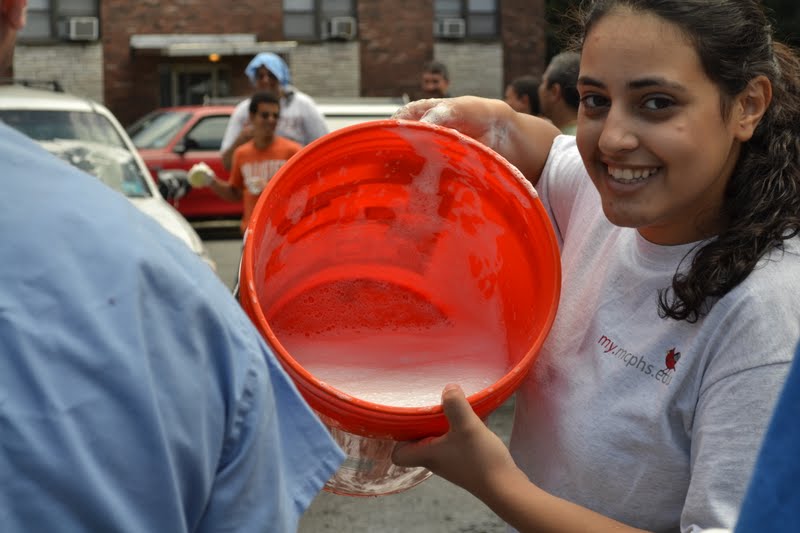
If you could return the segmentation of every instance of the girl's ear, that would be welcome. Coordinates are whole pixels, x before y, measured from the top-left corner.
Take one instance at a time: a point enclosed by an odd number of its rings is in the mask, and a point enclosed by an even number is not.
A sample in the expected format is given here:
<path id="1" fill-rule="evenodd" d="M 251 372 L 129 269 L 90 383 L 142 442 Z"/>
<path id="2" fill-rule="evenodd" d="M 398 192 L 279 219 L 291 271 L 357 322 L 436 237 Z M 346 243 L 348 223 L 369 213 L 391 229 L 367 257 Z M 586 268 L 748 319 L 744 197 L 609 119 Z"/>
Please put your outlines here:
<path id="1" fill-rule="evenodd" d="M 27 0 L 2 0 L 2 16 L 5 20 L 5 23 L 15 30 L 19 30 L 23 28 L 25 24 L 25 16 L 27 4 Z"/>
<path id="2" fill-rule="evenodd" d="M 754 131 L 770 104 L 772 97 L 772 89 L 771 82 L 763 75 L 752 79 L 745 88 L 735 99 L 733 128 L 735 137 L 742 142 L 748 141 L 752 136 Z"/>

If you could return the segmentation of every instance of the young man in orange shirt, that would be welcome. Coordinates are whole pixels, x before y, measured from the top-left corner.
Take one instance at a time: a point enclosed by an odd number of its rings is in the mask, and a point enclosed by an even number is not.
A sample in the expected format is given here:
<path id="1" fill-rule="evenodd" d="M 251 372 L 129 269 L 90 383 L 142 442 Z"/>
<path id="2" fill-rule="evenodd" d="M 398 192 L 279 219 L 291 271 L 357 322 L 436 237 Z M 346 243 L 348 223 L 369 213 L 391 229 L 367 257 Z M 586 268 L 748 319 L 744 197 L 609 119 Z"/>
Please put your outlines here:
<path id="1" fill-rule="evenodd" d="M 206 185 L 222 198 L 231 201 L 243 201 L 243 214 L 240 228 L 243 234 L 259 196 L 269 181 L 283 164 L 303 147 L 299 144 L 284 137 L 274 135 L 280 112 L 280 104 L 277 96 L 268 92 L 258 92 L 251 98 L 249 106 L 249 116 L 253 129 L 253 138 L 240 146 L 234 151 L 232 169 L 229 181 L 218 180 L 209 169 L 196 172 L 194 167 L 190 172 L 189 182 L 195 187 Z"/>

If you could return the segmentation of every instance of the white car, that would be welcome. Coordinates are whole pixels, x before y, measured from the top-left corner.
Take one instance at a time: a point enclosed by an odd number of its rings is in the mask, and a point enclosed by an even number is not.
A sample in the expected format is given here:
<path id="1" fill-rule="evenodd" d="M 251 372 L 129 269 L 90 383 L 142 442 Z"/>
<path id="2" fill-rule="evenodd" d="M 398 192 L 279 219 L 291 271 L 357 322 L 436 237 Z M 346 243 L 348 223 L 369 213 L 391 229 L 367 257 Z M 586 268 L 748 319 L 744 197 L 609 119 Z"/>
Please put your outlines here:
<path id="1" fill-rule="evenodd" d="M 321 98 L 316 100 L 317 106 L 324 116 L 330 131 L 334 131 L 343 127 L 374 120 L 389 119 L 402 105 L 402 101 L 388 98 L 370 97 L 359 97 L 355 98 Z"/>
<path id="2" fill-rule="evenodd" d="M 48 151 L 98 178 L 112 188 L 123 194 L 139 209 L 156 220 L 159 224 L 182 241 L 215 271 L 216 267 L 200 237 L 184 217 L 177 212 L 164 198 L 126 132 L 108 109 L 99 103 L 57 91 L 40 89 L 16 85 L 0 86 L 0 120 L 37 141 Z"/>

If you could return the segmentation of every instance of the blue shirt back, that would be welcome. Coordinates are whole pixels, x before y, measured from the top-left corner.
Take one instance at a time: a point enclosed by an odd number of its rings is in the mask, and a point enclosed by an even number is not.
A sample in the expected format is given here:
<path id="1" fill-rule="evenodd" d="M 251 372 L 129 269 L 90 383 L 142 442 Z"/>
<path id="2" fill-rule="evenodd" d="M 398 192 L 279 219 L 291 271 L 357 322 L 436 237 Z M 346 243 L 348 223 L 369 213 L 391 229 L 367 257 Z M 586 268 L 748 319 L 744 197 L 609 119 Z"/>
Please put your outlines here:
<path id="1" fill-rule="evenodd" d="M 126 198 L 46 152 L 27 138 L 0 124 L 0 329 L 0 522 L 4 533 L 35 531 L 203 532 L 208 531 L 295 531 L 300 515 L 344 458 L 323 425 L 307 406 L 255 328 L 216 275 L 183 244 L 134 207 Z"/>

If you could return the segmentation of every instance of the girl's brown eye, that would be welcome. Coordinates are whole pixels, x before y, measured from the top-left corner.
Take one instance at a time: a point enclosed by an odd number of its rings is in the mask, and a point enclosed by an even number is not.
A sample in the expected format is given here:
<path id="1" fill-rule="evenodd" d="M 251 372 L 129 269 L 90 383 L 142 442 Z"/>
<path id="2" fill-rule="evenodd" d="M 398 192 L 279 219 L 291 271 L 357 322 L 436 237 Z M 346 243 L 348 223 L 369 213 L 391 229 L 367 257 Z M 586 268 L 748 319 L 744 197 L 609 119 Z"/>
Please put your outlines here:
<path id="1" fill-rule="evenodd" d="M 668 97 L 660 96 L 652 97 L 645 100 L 643 107 L 649 110 L 661 110 L 670 107 L 674 105 L 674 101 Z"/>

